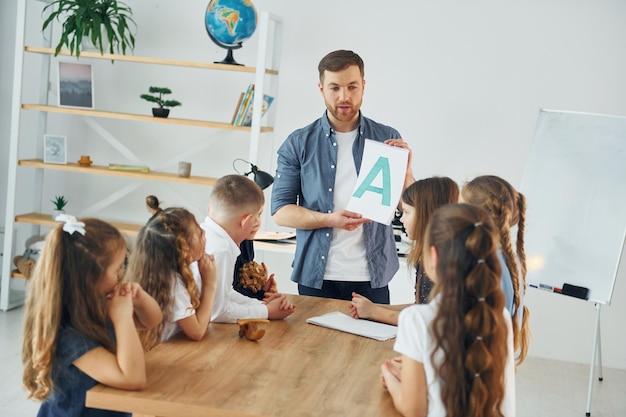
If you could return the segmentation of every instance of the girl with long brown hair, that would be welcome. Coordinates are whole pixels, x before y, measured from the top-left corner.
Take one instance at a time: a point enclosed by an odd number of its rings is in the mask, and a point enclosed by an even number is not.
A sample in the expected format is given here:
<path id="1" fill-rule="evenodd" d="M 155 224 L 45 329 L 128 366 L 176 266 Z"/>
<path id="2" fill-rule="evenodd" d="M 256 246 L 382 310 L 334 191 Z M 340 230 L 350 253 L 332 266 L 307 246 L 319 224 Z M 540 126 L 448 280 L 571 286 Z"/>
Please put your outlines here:
<path id="1" fill-rule="evenodd" d="M 208 328 L 216 290 L 217 272 L 213 257 L 205 253 L 205 236 L 193 214 L 184 208 L 176 207 L 161 209 L 159 201 L 156 196 L 147 196 L 146 203 L 153 215 L 141 229 L 136 239 L 129 263 L 129 275 L 143 286 L 147 292 L 155 298 L 163 312 L 163 321 L 159 326 L 141 334 L 142 343 L 146 349 L 150 349 L 182 330 L 185 335 L 194 341 L 202 339 Z"/>
<path id="2" fill-rule="evenodd" d="M 426 270 L 434 284 L 432 300 L 429 304 L 409 306 L 400 313 L 398 333 L 394 349 L 402 355 L 402 366 L 398 367 L 389 360 L 382 365 L 382 382 L 391 394 L 395 407 L 405 416 L 452 417 L 513 417 L 515 413 L 514 358 L 511 318 L 504 305 L 505 301 L 500 285 L 501 266 L 497 256 L 498 233 L 488 213 L 479 207 L 467 204 L 446 205 L 437 210 L 428 225 L 425 237 L 423 257 Z"/>
<path id="3" fill-rule="evenodd" d="M 25 310 L 23 345 L 22 349 L 23 381 L 30 397 L 43 402 L 37 416 L 74 416 L 91 415 L 85 405 L 86 391 L 99 383 L 122 389 L 141 389 L 146 383 L 144 352 L 135 326 L 150 328 L 160 323 L 162 316 L 157 303 L 135 283 L 121 283 L 126 257 L 126 243 L 119 231 L 108 223 L 97 219 L 87 218 L 79 220 L 67 215 L 61 215 L 56 218 L 64 223 L 51 230 L 46 237 L 43 250 L 30 280 Z M 102 410 L 100 415 L 127 415 Z"/>
<path id="4" fill-rule="evenodd" d="M 432 177 L 416 181 L 404 190 L 401 199 L 402 215 L 400 219 L 412 244 L 407 257 L 407 264 L 415 268 L 416 273 L 415 288 L 415 303 L 423 304 L 428 302 L 432 284 L 423 267 L 422 254 L 425 229 L 429 220 L 436 209 L 446 204 L 457 203 L 459 195 L 459 188 L 456 182 L 447 177 Z M 350 307 L 353 317 L 373 320 L 397 326 L 398 315 L 401 310 L 411 304 L 399 305 L 389 305 L 375 304 L 365 297 L 354 292 Z"/>
<path id="5" fill-rule="evenodd" d="M 524 195 L 516 190 L 512 185 L 500 177 L 491 175 L 477 177 L 463 186 L 461 196 L 463 201 L 483 208 L 490 214 L 498 229 L 500 240 L 499 254 L 503 268 L 503 285 L 508 284 L 511 288 L 511 294 L 507 296 L 507 307 L 512 315 L 514 334 L 514 344 L 517 355 L 517 365 L 521 364 L 527 355 L 530 341 L 529 314 L 528 307 L 524 305 L 523 298 L 527 288 L 526 279 L 526 257 L 524 247 L 524 240 L 526 213 L 526 201 Z M 515 250 L 511 241 L 511 228 L 517 227 Z"/>

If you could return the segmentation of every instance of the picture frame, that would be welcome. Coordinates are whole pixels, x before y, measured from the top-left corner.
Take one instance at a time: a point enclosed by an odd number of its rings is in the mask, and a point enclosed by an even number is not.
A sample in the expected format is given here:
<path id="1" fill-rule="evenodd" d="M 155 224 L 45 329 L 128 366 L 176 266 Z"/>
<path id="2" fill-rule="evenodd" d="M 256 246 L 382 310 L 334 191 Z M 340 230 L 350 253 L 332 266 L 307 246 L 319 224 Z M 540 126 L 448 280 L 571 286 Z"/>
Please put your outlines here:
<path id="1" fill-rule="evenodd" d="M 58 61 L 58 105 L 65 107 L 72 107 L 94 109 L 93 69 L 91 64 L 87 64 Z"/>
<path id="2" fill-rule="evenodd" d="M 66 136 L 48 134 L 44 134 L 44 157 L 43 159 L 44 163 L 63 164 L 67 164 L 67 155 Z"/>

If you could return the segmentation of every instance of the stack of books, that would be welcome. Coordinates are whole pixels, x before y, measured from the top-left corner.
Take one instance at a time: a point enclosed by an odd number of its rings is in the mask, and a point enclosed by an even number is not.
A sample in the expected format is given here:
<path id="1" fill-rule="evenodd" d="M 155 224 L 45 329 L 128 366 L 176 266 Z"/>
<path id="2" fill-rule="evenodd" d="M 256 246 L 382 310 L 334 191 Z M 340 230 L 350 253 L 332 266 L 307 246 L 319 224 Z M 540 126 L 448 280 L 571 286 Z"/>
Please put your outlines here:
<path id="1" fill-rule="evenodd" d="M 254 91 L 254 84 L 250 84 L 244 93 L 241 93 L 231 123 L 235 126 L 251 126 L 253 109 Z M 274 97 L 264 94 L 263 101 L 262 116 L 266 113 L 273 101 Z"/>

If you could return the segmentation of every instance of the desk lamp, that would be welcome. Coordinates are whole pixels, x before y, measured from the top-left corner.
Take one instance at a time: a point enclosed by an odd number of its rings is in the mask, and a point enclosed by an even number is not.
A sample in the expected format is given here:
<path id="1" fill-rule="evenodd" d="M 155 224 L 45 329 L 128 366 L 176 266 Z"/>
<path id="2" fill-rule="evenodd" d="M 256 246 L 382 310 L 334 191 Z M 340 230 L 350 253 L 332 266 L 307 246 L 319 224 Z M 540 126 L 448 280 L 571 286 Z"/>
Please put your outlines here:
<path id="1" fill-rule="evenodd" d="M 233 168 L 237 173 L 241 174 L 235 166 L 235 162 L 239 161 L 244 162 L 250 165 L 251 170 L 247 172 L 242 174 L 243 175 L 247 176 L 252 173 L 254 174 L 253 179 L 256 184 L 263 190 L 269 187 L 273 183 L 274 179 L 269 173 L 259 170 L 257 166 L 245 160 L 237 158 L 233 162 Z"/>

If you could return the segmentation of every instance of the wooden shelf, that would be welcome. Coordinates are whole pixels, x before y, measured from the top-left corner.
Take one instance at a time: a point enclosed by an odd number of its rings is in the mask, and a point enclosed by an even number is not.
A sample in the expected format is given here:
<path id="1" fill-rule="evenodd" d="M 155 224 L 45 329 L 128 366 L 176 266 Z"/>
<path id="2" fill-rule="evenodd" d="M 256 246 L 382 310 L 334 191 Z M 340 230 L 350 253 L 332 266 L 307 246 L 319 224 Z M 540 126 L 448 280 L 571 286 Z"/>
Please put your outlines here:
<path id="1" fill-rule="evenodd" d="M 129 55 L 105 54 L 101 54 L 97 52 L 81 51 L 80 57 L 96 59 L 103 59 L 107 60 L 151 64 L 175 66 L 204 69 L 220 70 L 238 72 L 255 73 L 257 68 L 246 66 L 198 62 L 135 56 Z M 25 46 L 24 49 L 27 52 L 54 55 L 56 49 L 29 46 Z M 67 56 L 73 56 L 69 50 L 61 50 L 58 55 Z M 265 73 L 271 75 L 278 75 L 278 71 L 271 69 L 265 69 Z"/>
<path id="2" fill-rule="evenodd" d="M 109 169 L 108 166 L 93 165 L 88 167 L 81 166 L 76 163 L 58 164 L 44 163 L 42 159 L 26 159 L 18 161 L 18 165 L 22 166 L 82 173 L 89 174 L 125 177 L 140 180 L 165 181 L 209 186 L 213 186 L 217 180 L 216 178 L 198 176 L 182 177 L 175 173 L 153 171 L 147 172 L 143 172 L 116 170 Z"/>
<path id="3" fill-rule="evenodd" d="M 33 213 L 17 215 L 15 217 L 15 222 L 25 223 L 42 226 L 55 227 L 60 223 L 53 220 L 51 214 Z M 136 236 L 143 225 L 128 223 L 111 221 L 103 219 L 115 227 L 122 233 L 129 236 Z"/>
<path id="4" fill-rule="evenodd" d="M 40 111 L 61 113 L 94 117 L 118 119 L 156 123 L 160 123 L 192 126 L 210 128 L 250 132 L 252 127 L 246 126 L 235 126 L 229 123 L 197 120 L 190 119 L 166 118 L 162 118 L 146 115 L 87 109 L 35 104 L 22 104 L 22 109 Z M 263 126 L 260 132 L 273 132 L 273 127 Z"/>
<path id="5" fill-rule="evenodd" d="M 21 273 L 17 270 L 12 270 L 11 273 L 11 278 L 17 278 L 26 279 L 26 277 Z"/>

